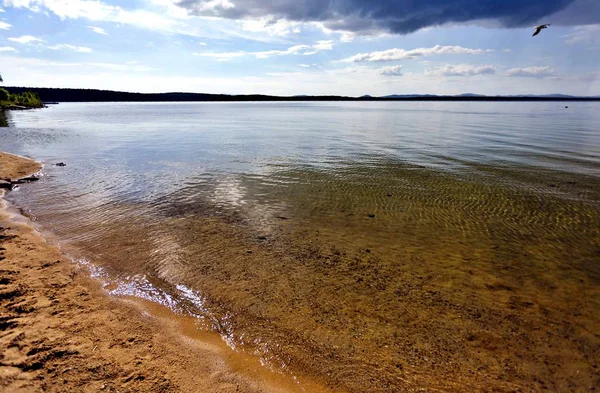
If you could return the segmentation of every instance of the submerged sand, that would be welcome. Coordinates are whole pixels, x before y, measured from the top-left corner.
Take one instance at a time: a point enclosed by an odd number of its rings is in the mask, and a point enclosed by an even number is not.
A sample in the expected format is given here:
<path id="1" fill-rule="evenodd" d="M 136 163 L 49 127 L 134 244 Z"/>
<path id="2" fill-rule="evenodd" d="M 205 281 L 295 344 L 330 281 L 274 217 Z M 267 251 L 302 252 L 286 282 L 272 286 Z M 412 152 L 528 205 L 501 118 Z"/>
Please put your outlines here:
<path id="1" fill-rule="evenodd" d="M 366 203 L 348 198 L 349 192 L 325 194 L 324 183 L 343 190 L 353 184 L 322 181 L 314 174 L 305 184 L 319 188 L 319 194 L 339 196 L 339 215 L 328 215 L 328 209 L 308 209 L 301 203 L 291 203 L 267 237 L 264 225 L 252 233 L 236 215 L 214 216 L 213 206 L 196 199 L 187 204 L 170 204 L 169 219 L 149 227 L 114 209 L 115 225 L 103 228 L 107 238 L 75 244 L 134 275 L 141 264 L 138 256 L 152 249 L 138 240 L 155 239 L 162 251 L 169 237 L 194 256 L 194 266 L 179 265 L 181 280 L 192 279 L 211 296 L 205 299 L 212 312 L 251 338 L 263 336 L 274 359 L 289 359 L 287 370 L 322 377 L 328 384 L 354 392 L 481 391 L 544 391 L 589 392 L 600 387 L 597 271 L 598 217 L 596 203 L 563 204 L 556 198 L 537 199 L 527 195 L 481 192 L 465 180 L 460 186 L 470 198 L 453 192 L 432 201 L 429 192 L 396 199 L 396 192 L 373 187 L 386 209 L 361 212 L 361 221 L 348 218 Z M 319 385 L 291 385 L 289 376 L 274 374 L 259 366 L 255 358 L 230 351 L 217 336 L 200 332 L 195 318 L 178 315 L 159 305 L 130 298 L 107 297 L 100 285 L 43 239 L 22 219 L 5 211 L 0 218 L 0 360 L 0 391 L 152 391 L 221 392 L 326 391 Z M 567 193 L 589 195 L 586 179 L 571 179 L 545 187 Z M 19 178 L 39 169 L 36 163 L 7 155 Z M 469 215 L 486 213 L 488 205 L 499 211 L 488 225 L 470 228 L 482 221 L 469 219 Z M 444 183 L 442 177 L 429 175 L 414 184 L 434 184 L 454 192 L 456 183 Z M 377 232 L 374 240 L 338 234 Z M 9 177 L 4 161 L 0 161 L 0 177 Z M 445 227 L 464 230 L 464 236 L 453 235 Z M 590 187 L 593 202 L 598 200 L 593 181 Z M 384 225 L 389 221 L 402 219 L 402 226 Z M 391 229 L 388 245 L 381 227 Z M 290 194 L 301 197 L 301 190 L 291 189 Z M 31 165 L 26 171 L 15 162 Z"/>
<path id="2" fill-rule="evenodd" d="M 213 341 L 190 339 L 194 328 L 183 319 L 178 319 L 167 310 L 154 305 L 145 310 L 137 303 L 109 297 L 87 274 L 62 255 L 57 247 L 50 245 L 22 218 L 9 214 L 4 203 L 0 212 L 0 391 L 7 392 L 279 392 L 295 391 L 294 386 L 285 386 L 284 377 L 270 375 L 267 370 L 257 370 L 251 359 L 236 365 L 228 361 L 222 345 Z M 41 169 L 40 164 L 26 158 L 0 153 L 0 178 L 21 178 Z M 255 377 L 262 372 L 264 378 Z"/>

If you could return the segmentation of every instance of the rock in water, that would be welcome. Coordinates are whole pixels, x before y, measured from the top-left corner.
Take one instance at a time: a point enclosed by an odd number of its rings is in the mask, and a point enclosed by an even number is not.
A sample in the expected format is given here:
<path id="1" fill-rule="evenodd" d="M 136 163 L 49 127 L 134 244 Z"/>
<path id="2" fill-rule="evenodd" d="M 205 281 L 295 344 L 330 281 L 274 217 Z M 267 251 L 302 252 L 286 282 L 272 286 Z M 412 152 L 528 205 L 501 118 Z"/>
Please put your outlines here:
<path id="1" fill-rule="evenodd" d="M 63 167 L 67 165 L 66 164 L 62 162 L 58 162 L 60 163 L 56 163 L 55 166 Z"/>
<path id="2" fill-rule="evenodd" d="M 32 175 L 33 176 L 26 177 L 19 179 L 20 181 L 25 182 L 37 181 L 41 179 L 40 178 Z"/>

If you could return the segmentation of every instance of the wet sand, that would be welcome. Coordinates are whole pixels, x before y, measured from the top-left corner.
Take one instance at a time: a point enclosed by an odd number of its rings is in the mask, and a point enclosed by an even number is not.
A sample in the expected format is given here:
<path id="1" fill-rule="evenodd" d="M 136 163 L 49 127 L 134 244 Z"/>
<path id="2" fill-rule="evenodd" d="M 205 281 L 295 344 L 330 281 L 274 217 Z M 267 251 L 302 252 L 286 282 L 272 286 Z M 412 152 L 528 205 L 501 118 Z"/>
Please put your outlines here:
<path id="1" fill-rule="evenodd" d="M 42 238 L 24 218 L 10 213 L 1 200 L 0 218 L 0 391 L 7 392 L 231 392 L 281 392 L 300 391 L 289 378 L 260 367 L 252 357 L 227 353 L 227 347 L 213 334 L 200 339 L 192 321 L 174 314 L 166 308 L 129 299 L 117 299 L 107 296 L 96 282 Z M 41 167 L 38 163 L 21 157 L 0 153 L 0 178 L 20 178 L 38 171 Z M 320 391 L 318 387 L 312 386 L 309 391 Z"/>
<path id="2" fill-rule="evenodd" d="M 25 177 L 38 171 L 41 169 L 41 165 L 35 161 L 22 157 L 6 153 L 0 152 L 0 179 L 8 179 L 15 180 L 19 178 Z"/>

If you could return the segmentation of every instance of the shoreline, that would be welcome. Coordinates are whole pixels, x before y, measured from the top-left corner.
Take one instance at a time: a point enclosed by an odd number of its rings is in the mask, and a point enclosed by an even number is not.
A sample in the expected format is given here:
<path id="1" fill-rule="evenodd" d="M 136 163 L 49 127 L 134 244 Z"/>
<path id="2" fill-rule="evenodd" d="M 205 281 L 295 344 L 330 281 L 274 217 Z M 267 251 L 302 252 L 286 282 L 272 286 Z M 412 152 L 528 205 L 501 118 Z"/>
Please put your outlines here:
<path id="1" fill-rule="evenodd" d="M 14 392 L 104 391 L 109 392 L 272 392 L 326 391 L 310 381 L 300 386 L 288 375 L 276 373 L 261 365 L 255 356 L 232 351 L 216 333 L 199 331 L 193 318 L 175 314 L 164 306 L 134 298 L 113 298 L 106 294 L 98 282 L 89 277 L 86 271 L 61 254 L 59 248 L 48 243 L 24 218 L 11 213 L 5 200 L 0 198 L 0 327 L 0 390 Z M 44 166 L 30 159 L 0 152 L 0 178 L 19 179 L 37 172 Z"/>

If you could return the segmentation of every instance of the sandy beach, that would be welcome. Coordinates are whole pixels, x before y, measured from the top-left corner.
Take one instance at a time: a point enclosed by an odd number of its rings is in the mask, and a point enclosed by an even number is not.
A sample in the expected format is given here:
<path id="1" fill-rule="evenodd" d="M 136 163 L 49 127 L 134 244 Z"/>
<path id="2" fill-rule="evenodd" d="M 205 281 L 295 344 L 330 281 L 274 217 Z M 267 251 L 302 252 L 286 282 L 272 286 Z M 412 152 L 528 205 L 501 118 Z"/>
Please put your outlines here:
<path id="1" fill-rule="evenodd" d="M 124 299 L 116 299 L 106 296 L 98 284 L 90 279 L 87 274 L 62 255 L 57 247 L 49 244 L 23 218 L 10 213 L 3 202 L 0 218 L 0 391 L 7 392 L 118 392 L 283 392 L 295 390 L 293 386 L 285 386 L 287 378 L 255 366 L 251 358 L 237 358 L 237 367 L 227 357 L 223 344 L 213 338 L 205 340 L 191 339 L 194 332 L 193 323 L 173 315 L 167 310 L 155 305 L 145 305 Z M 39 171 L 42 165 L 26 158 L 0 153 L 0 178 L 17 179 Z"/>

